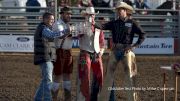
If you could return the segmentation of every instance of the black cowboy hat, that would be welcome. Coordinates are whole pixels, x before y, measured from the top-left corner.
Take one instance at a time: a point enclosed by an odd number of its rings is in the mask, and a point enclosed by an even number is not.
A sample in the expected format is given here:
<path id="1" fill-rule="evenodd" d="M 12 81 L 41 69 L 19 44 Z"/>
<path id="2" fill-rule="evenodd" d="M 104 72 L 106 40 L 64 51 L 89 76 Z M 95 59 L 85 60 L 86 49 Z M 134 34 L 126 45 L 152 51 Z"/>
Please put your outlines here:
<path id="1" fill-rule="evenodd" d="M 66 6 L 62 8 L 61 9 L 60 14 L 64 13 L 68 13 L 72 14 L 72 12 L 70 8 Z"/>

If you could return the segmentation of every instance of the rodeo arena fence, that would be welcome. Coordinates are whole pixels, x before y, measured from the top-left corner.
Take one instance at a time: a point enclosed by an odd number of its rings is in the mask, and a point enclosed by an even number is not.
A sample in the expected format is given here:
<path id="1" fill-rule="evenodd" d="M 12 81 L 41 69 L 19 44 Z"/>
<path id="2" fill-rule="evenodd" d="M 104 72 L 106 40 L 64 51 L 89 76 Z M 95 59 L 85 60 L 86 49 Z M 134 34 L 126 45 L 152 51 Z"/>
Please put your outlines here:
<path id="1" fill-rule="evenodd" d="M 146 40 L 139 47 L 134 50 L 136 54 L 151 55 L 151 54 L 168 55 L 179 55 L 180 53 L 180 12 L 179 10 L 165 9 L 150 9 L 146 10 L 142 9 L 135 9 L 135 11 L 133 15 L 132 16 L 140 25 L 147 34 L 146 36 Z M 36 27 L 39 24 L 42 19 L 42 14 L 46 11 L 53 11 L 53 8 L 34 7 L 0 7 L 0 18 L 1 16 L 0 23 L 0 52 L 3 53 L 33 53 L 34 38 L 33 37 Z M 117 16 L 114 8 L 94 8 L 100 13 L 96 15 L 96 21 L 99 22 L 106 22 L 117 18 Z M 71 21 L 71 25 L 78 25 L 78 23 L 82 22 L 84 18 L 82 17 L 80 12 L 86 8 L 71 7 L 73 12 Z M 111 44 L 111 32 L 107 30 L 108 31 L 104 31 L 105 33 L 106 45 L 107 51 Z M 33 8 L 40 9 L 40 12 L 25 12 L 25 8 Z M 73 39 L 73 47 L 75 51 L 78 47 L 79 43 L 77 39 Z M 58 8 L 58 12 L 60 12 L 60 8 Z M 138 39 L 136 38 L 135 37 L 134 42 Z"/>

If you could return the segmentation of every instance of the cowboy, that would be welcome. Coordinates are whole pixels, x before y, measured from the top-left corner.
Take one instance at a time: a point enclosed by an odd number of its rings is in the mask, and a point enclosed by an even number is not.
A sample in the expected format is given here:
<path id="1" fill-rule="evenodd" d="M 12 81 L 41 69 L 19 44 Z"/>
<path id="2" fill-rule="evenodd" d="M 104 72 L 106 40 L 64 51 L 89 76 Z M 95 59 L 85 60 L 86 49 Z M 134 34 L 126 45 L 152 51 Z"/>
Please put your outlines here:
<path id="1" fill-rule="evenodd" d="M 112 36 L 113 46 L 112 51 L 110 54 L 108 65 L 104 81 L 105 82 L 103 86 L 100 94 L 98 100 L 101 101 L 108 101 L 108 99 L 110 95 L 110 90 L 108 90 L 108 87 L 112 87 L 114 79 L 115 74 L 114 74 L 118 64 L 121 62 L 124 68 L 125 75 L 124 75 L 126 83 L 128 88 L 135 87 L 135 78 L 137 73 L 137 69 L 135 55 L 133 52 L 133 48 L 134 49 L 144 41 L 145 37 L 145 33 L 137 23 L 131 18 L 132 12 L 133 14 L 133 9 L 131 6 L 124 2 L 117 2 L 116 8 L 118 17 L 117 19 L 95 27 L 105 30 L 109 30 L 112 32 Z M 127 96 L 128 101 L 135 101 L 137 96 L 136 97 L 137 93 L 133 90 L 126 90 L 128 95 Z M 136 33 L 138 35 L 138 39 L 136 43 L 132 43 L 134 37 Z"/>
<path id="2" fill-rule="evenodd" d="M 71 50 L 72 46 L 72 40 L 69 22 L 70 22 L 72 12 L 71 11 L 69 7 L 63 7 L 61 10 L 60 15 L 61 13 L 61 19 L 60 19 L 53 24 L 53 31 L 57 32 L 62 29 L 66 31 L 67 33 L 64 34 L 69 34 L 69 36 L 61 38 L 62 39 L 57 38 L 55 39 L 56 53 L 57 59 L 54 63 L 54 71 L 53 69 L 54 75 L 54 80 L 52 89 L 53 101 L 55 101 L 57 100 L 61 77 L 63 77 L 63 85 L 62 83 L 64 90 L 64 95 L 65 101 L 71 101 L 71 83 L 70 76 L 72 72 L 73 67 L 73 63 Z"/>
<path id="3" fill-rule="evenodd" d="M 104 50 L 104 35 L 102 31 L 94 27 L 91 23 L 94 22 L 95 16 L 98 13 L 95 13 L 94 7 L 88 7 L 87 6 L 86 11 L 82 11 L 82 14 L 85 18 L 85 22 L 81 24 L 80 24 L 83 29 L 80 31 L 79 35 L 80 53 L 78 67 L 78 72 L 77 97 L 77 101 L 97 101 L 97 99 L 98 93 L 102 86 L 103 74 L 103 70 L 102 57 Z M 90 85 L 90 69 L 92 69 L 93 74 L 93 78 L 91 91 L 91 93 L 89 89 Z"/>

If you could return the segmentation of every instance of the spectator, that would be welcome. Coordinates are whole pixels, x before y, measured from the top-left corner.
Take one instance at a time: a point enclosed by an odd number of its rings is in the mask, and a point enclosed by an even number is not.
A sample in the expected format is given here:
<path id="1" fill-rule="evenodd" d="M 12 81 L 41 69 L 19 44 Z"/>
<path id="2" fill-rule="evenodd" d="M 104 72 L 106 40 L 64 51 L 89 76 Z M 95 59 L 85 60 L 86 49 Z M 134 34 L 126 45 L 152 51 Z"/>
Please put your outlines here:
<path id="1" fill-rule="evenodd" d="M 143 1 L 145 0 L 137 0 L 135 3 L 135 8 L 142 9 L 150 9 L 148 5 Z"/>
<path id="2" fill-rule="evenodd" d="M 164 2 L 167 0 L 147 0 L 146 4 L 147 3 L 149 7 L 149 8 L 154 9 L 155 9 L 159 6 Z"/>
<path id="3" fill-rule="evenodd" d="M 173 7 L 173 1 L 169 0 L 166 0 L 166 1 L 161 4 L 161 5 L 156 8 L 158 9 L 172 9 Z"/>
<path id="4" fill-rule="evenodd" d="M 55 2 L 52 0 L 50 2 L 49 0 L 47 4 L 48 6 L 49 7 L 55 7 Z"/>
<path id="5" fill-rule="evenodd" d="M 92 3 L 94 7 L 98 7 L 109 8 L 114 7 L 113 2 L 115 0 L 92 0 Z M 99 12 L 102 13 L 107 13 L 112 14 L 113 12 L 110 8 L 109 10 L 107 9 L 100 9 Z"/>
<path id="6" fill-rule="evenodd" d="M 55 5 L 55 1 L 53 0 L 49 0 L 47 3 L 47 7 L 49 7 L 47 10 L 47 12 L 52 12 L 54 15 L 55 13 L 54 9 Z"/>
<path id="7" fill-rule="evenodd" d="M 173 2 L 171 0 L 167 0 L 159 6 L 158 5 L 157 9 L 172 9 L 173 7 Z M 175 12 L 170 12 L 168 11 L 169 12 L 166 11 L 157 11 L 159 12 L 155 12 L 152 14 L 159 15 L 167 15 L 168 12 L 171 14 L 172 16 L 174 13 Z"/>
<path id="8" fill-rule="evenodd" d="M 133 6 L 133 5 L 132 1 L 128 0 L 123 0 L 124 3 L 125 1 L 128 5 Z"/>
<path id="9" fill-rule="evenodd" d="M 71 0 L 60 0 L 59 6 L 62 7 L 71 6 Z"/>
<path id="10" fill-rule="evenodd" d="M 92 0 L 92 3 L 94 7 L 113 7 L 113 0 Z"/>
<path id="11" fill-rule="evenodd" d="M 37 1 L 39 0 L 28 0 L 26 3 L 26 7 L 40 7 L 41 6 L 39 2 Z M 29 13 L 36 12 L 40 12 L 40 8 L 26 8 L 26 12 L 31 12 Z M 36 19 L 36 17 L 34 16 L 28 16 L 27 19 Z"/>
<path id="12" fill-rule="evenodd" d="M 93 5 L 91 0 L 78 0 L 77 5 L 79 7 L 92 7 Z"/>
<path id="13" fill-rule="evenodd" d="M 144 1 L 145 0 L 137 0 L 135 3 L 135 8 L 140 9 L 150 9 Z M 147 11 L 138 11 L 135 13 L 143 14 L 147 14 Z"/>

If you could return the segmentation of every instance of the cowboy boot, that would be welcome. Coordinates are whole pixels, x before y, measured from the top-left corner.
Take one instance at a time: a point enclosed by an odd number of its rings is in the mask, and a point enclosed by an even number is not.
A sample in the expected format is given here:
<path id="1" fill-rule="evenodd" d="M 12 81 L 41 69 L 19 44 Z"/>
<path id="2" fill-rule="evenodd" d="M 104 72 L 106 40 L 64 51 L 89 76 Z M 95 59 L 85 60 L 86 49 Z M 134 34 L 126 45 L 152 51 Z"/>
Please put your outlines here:
<path id="1" fill-rule="evenodd" d="M 66 89 L 64 89 L 64 101 L 71 101 L 71 91 L 70 91 Z"/>
<path id="2" fill-rule="evenodd" d="M 57 101 L 59 89 L 55 91 L 52 90 L 51 92 L 52 94 L 52 98 L 53 100 L 51 101 Z"/>

